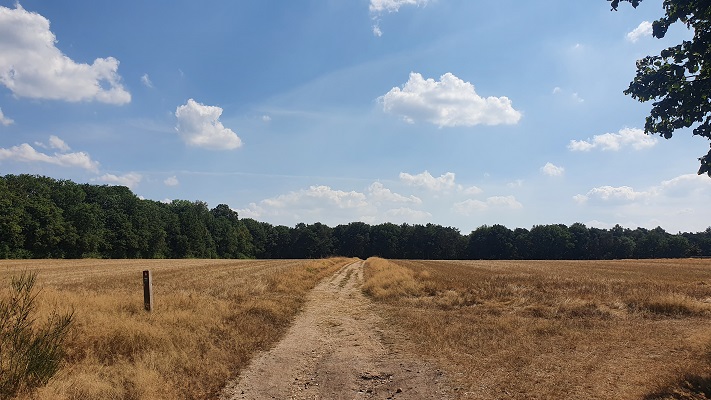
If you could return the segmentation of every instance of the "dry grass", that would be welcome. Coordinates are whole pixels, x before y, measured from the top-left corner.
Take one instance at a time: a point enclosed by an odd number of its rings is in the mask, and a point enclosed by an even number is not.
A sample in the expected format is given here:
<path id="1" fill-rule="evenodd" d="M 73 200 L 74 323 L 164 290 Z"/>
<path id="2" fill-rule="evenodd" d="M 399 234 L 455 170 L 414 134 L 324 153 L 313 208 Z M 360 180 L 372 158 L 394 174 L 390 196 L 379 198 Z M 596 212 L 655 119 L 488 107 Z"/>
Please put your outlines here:
<path id="1" fill-rule="evenodd" d="M 256 351 L 267 348 L 279 338 L 303 303 L 305 295 L 318 281 L 349 261 L 344 258 L 315 261 L 294 260 L 266 261 L 184 260 L 150 260 L 0 261 L 0 281 L 9 282 L 9 277 L 25 270 L 37 272 L 41 288 L 39 313 L 48 314 L 51 309 L 72 307 L 75 311 L 75 326 L 68 339 L 68 359 L 63 368 L 44 388 L 20 398 L 53 399 L 195 399 L 214 398 L 223 385 L 242 368 Z M 152 269 L 155 309 L 151 314 L 143 310 L 142 283 L 141 272 L 145 269 Z"/>
<path id="2" fill-rule="evenodd" d="M 711 366 L 711 263 L 707 260 L 583 261 L 390 261 L 370 258 L 366 265 L 364 290 L 386 309 L 389 321 L 409 342 L 407 350 L 426 357 L 437 358 L 450 369 L 456 397 L 471 399 L 512 398 L 521 399 L 659 399 L 706 399 L 709 394 Z"/>

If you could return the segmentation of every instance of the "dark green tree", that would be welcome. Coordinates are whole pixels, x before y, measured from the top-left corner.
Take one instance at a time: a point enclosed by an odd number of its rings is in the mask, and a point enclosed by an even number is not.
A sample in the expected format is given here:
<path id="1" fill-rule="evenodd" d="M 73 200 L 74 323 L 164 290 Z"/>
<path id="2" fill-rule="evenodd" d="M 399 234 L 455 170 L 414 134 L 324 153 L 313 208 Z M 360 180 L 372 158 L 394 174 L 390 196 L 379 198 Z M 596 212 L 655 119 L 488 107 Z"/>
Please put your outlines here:
<path id="1" fill-rule="evenodd" d="M 661 51 L 659 55 L 648 56 L 637 61 L 637 73 L 629 88 L 623 92 L 642 102 L 653 100 L 652 108 L 645 124 L 645 132 L 649 134 L 658 134 L 666 138 L 671 138 L 674 131 L 679 129 L 694 127 L 693 134 L 704 137 L 711 140 L 711 2 L 707 0 L 664 0 L 663 5 L 666 14 L 661 18 L 653 22 L 653 37 L 663 38 L 672 24 L 684 23 L 694 34 L 693 38 Z M 698 173 L 711 175 L 711 150 L 699 159 L 701 163 Z M 642 0 L 609 0 L 614 11 L 618 8 L 620 1 L 626 1 L 636 8 Z"/>
<path id="2" fill-rule="evenodd" d="M 467 246 L 467 257 L 474 259 L 514 259 L 516 252 L 514 233 L 503 225 L 496 225 L 490 226 L 484 225 L 478 228 L 470 234 Z"/>
<path id="3" fill-rule="evenodd" d="M 402 257 L 401 253 L 398 251 L 401 232 L 400 226 L 392 223 L 384 223 L 371 227 L 370 238 L 369 255 L 392 259 Z"/>
<path id="4" fill-rule="evenodd" d="M 333 230 L 333 234 L 337 244 L 337 254 L 349 257 L 358 257 L 364 259 L 368 257 L 367 251 L 370 243 L 370 226 L 362 222 L 352 222 L 346 225 L 338 225 Z"/>
<path id="5" fill-rule="evenodd" d="M 532 227 L 528 235 L 531 245 L 530 259 L 568 259 L 571 252 L 574 248 L 573 238 L 566 225 L 559 224 L 555 225 L 539 225 Z"/>

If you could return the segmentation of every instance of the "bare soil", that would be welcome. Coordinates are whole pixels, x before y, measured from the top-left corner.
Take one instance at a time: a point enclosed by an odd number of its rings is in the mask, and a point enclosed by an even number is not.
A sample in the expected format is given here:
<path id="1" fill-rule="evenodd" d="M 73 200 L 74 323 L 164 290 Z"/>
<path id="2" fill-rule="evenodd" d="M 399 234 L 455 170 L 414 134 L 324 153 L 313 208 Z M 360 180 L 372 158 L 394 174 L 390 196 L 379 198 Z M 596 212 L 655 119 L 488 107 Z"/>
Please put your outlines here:
<path id="1" fill-rule="evenodd" d="M 330 278 L 323 281 L 311 292 L 303 312 L 299 314 L 284 338 L 272 349 L 257 356 L 238 378 L 228 384 L 221 393 L 221 400 L 252 399 L 449 399 L 445 374 L 435 366 L 405 352 L 397 343 L 407 340 L 392 332 L 383 332 L 384 323 L 375 306 L 361 291 L 363 280 L 363 261 L 347 264 Z"/>

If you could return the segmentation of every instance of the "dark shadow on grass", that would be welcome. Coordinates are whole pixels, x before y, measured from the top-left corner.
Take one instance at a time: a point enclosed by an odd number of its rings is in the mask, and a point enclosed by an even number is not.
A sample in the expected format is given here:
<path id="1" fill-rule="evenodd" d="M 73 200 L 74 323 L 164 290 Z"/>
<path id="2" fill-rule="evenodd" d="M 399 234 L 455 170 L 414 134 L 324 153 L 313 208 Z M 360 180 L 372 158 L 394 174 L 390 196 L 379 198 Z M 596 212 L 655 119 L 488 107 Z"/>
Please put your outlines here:
<path id="1" fill-rule="evenodd" d="M 664 400 L 668 399 L 681 400 L 706 400 L 711 399 L 711 376 L 688 375 L 676 382 L 644 397 L 644 400 Z"/>

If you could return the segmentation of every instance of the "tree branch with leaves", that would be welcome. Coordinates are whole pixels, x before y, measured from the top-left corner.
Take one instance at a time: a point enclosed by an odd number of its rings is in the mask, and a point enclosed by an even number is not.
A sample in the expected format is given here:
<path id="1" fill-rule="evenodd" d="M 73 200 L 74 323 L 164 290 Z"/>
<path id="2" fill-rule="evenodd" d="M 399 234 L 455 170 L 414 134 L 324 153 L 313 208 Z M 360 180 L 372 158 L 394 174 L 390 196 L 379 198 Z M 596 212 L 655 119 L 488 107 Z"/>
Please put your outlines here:
<path id="1" fill-rule="evenodd" d="M 641 102 L 653 101 L 651 111 L 645 122 L 645 132 L 649 134 L 658 134 L 669 140 L 677 129 L 693 128 L 693 134 L 711 140 L 711 2 L 707 0 L 664 0 L 665 16 L 653 22 L 653 37 L 663 38 L 674 23 L 684 23 L 694 34 L 692 39 L 662 50 L 659 55 L 649 56 L 637 61 L 637 74 L 624 93 Z M 711 149 L 707 154 L 699 158 L 701 164 L 698 173 L 711 175 Z M 620 2 L 629 2 L 635 9 L 643 0 L 608 0 L 611 4 L 612 9 L 617 10 Z"/>

